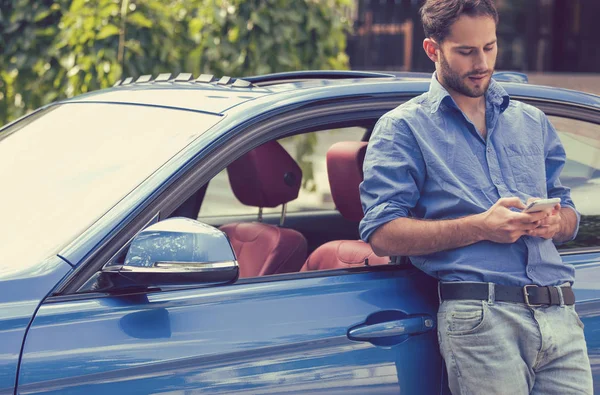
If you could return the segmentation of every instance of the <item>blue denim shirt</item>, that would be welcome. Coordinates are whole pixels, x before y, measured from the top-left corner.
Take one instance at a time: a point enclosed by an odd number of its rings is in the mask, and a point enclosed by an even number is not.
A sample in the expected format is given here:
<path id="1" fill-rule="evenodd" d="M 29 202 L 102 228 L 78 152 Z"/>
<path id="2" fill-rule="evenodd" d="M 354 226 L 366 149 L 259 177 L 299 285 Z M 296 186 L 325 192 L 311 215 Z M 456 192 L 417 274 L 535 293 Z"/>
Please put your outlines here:
<path id="1" fill-rule="evenodd" d="M 486 116 L 487 136 L 485 140 L 433 74 L 429 91 L 385 114 L 378 122 L 370 139 L 364 163 L 364 180 L 360 187 L 362 204 L 365 215 L 360 224 L 361 238 L 366 241 L 378 227 L 397 218 L 410 217 L 433 220 L 450 219 L 481 213 L 487 210 L 501 197 L 518 197 L 524 202 L 531 197 L 561 197 L 561 206 L 575 208 L 570 196 L 570 189 L 560 184 L 559 177 L 566 158 L 564 149 L 555 130 L 543 112 L 532 106 L 510 99 L 505 90 L 493 80 L 486 94 Z M 572 266 L 563 263 L 552 241 L 536 237 L 524 236 L 514 243 L 507 244 L 483 241 L 471 245 L 430 254 L 410 257 L 413 264 L 421 270 L 443 281 L 481 281 L 507 285 L 557 285 L 567 282 L 573 282 L 574 270 Z M 577 229 L 579 225 L 579 213 L 577 213 Z"/>

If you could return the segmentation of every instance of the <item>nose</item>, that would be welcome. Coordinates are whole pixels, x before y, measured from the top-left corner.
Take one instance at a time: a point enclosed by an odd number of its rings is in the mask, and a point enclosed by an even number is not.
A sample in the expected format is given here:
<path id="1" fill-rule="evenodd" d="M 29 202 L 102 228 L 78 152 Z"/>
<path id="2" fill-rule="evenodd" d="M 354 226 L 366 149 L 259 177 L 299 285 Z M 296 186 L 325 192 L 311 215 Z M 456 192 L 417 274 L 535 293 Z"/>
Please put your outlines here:
<path id="1" fill-rule="evenodd" d="M 475 59 L 474 69 L 477 70 L 481 70 L 479 71 L 486 72 L 488 69 L 488 62 L 487 57 L 485 51 L 481 50 L 480 52 L 479 50 Z"/>

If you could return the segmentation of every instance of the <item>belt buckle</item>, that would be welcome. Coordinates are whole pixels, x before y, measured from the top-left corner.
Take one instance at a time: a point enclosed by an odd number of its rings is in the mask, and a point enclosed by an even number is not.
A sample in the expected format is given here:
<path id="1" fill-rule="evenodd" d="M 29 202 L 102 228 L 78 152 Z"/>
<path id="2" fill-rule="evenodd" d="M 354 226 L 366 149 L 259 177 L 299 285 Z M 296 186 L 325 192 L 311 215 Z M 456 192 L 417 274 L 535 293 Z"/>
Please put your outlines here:
<path id="1" fill-rule="evenodd" d="M 543 305 L 541 304 L 531 304 L 529 300 L 529 295 L 527 291 L 527 288 L 530 287 L 537 287 L 537 285 L 533 285 L 529 284 L 524 286 L 523 289 L 525 304 L 530 307 L 538 307 Z"/>

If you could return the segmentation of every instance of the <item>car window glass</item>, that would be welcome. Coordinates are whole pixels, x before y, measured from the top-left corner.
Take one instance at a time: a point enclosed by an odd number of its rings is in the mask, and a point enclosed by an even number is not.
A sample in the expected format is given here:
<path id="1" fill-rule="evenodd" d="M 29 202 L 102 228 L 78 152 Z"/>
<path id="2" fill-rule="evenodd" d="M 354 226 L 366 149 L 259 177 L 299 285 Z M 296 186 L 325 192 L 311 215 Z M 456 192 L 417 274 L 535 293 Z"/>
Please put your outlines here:
<path id="1" fill-rule="evenodd" d="M 341 141 L 360 141 L 365 132 L 365 128 L 359 127 L 350 127 L 313 132 L 297 135 L 279 140 L 281 144 L 302 168 L 303 176 L 302 186 L 298 198 L 287 204 L 287 212 L 295 212 L 317 210 L 331 210 L 335 209 L 330 190 L 325 159 L 328 148 L 335 143 Z M 244 205 L 238 201 L 230 187 L 226 168 L 215 176 L 210 182 L 198 216 L 200 218 L 205 217 L 258 214 L 258 208 Z M 280 207 L 275 208 L 264 208 L 263 214 L 282 212 Z"/>
<path id="2" fill-rule="evenodd" d="M 550 116 L 550 120 L 556 129 L 566 152 L 567 159 L 560 177 L 562 184 L 571 188 L 571 195 L 576 207 L 581 214 L 580 226 L 577 238 L 573 241 L 559 246 L 560 249 L 587 247 L 600 247 L 600 198 L 600 139 L 600 125 L 582 121 L 560 117 Z"/>
<path id="3" fill-rule="evenodd" d="M 3 258 L 0 264 L 0 276 L 14 276 L 39 262 L 59 249 L 78 235 L 186 146 L 220 120 L 220 116 L 155 107 L 94 103 L 56 105 L 9 126 L 0 136 L 0 184 L 4 193 L 0 199 L 0 215 L 2 226 L 0 233 L 3 247 Z"/>

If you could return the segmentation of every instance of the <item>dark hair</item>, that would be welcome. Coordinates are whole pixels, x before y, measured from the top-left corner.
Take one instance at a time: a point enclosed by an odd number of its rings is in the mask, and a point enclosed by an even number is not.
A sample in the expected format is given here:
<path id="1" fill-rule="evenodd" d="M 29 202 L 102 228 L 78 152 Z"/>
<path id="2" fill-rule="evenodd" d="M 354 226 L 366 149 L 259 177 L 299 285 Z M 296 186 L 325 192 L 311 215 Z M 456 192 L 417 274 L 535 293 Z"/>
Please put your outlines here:
<path id="1" fill-rule="evenodd" d="M 449 34 L 451 25 L 463 14 L 470 16 L 489 16 L 498 24 L 498 14 L 493 0 L 426 0 L 424 5 L 420 10 L 421 19 L 426 37 L 431 38 L 441 43 Z"/>

